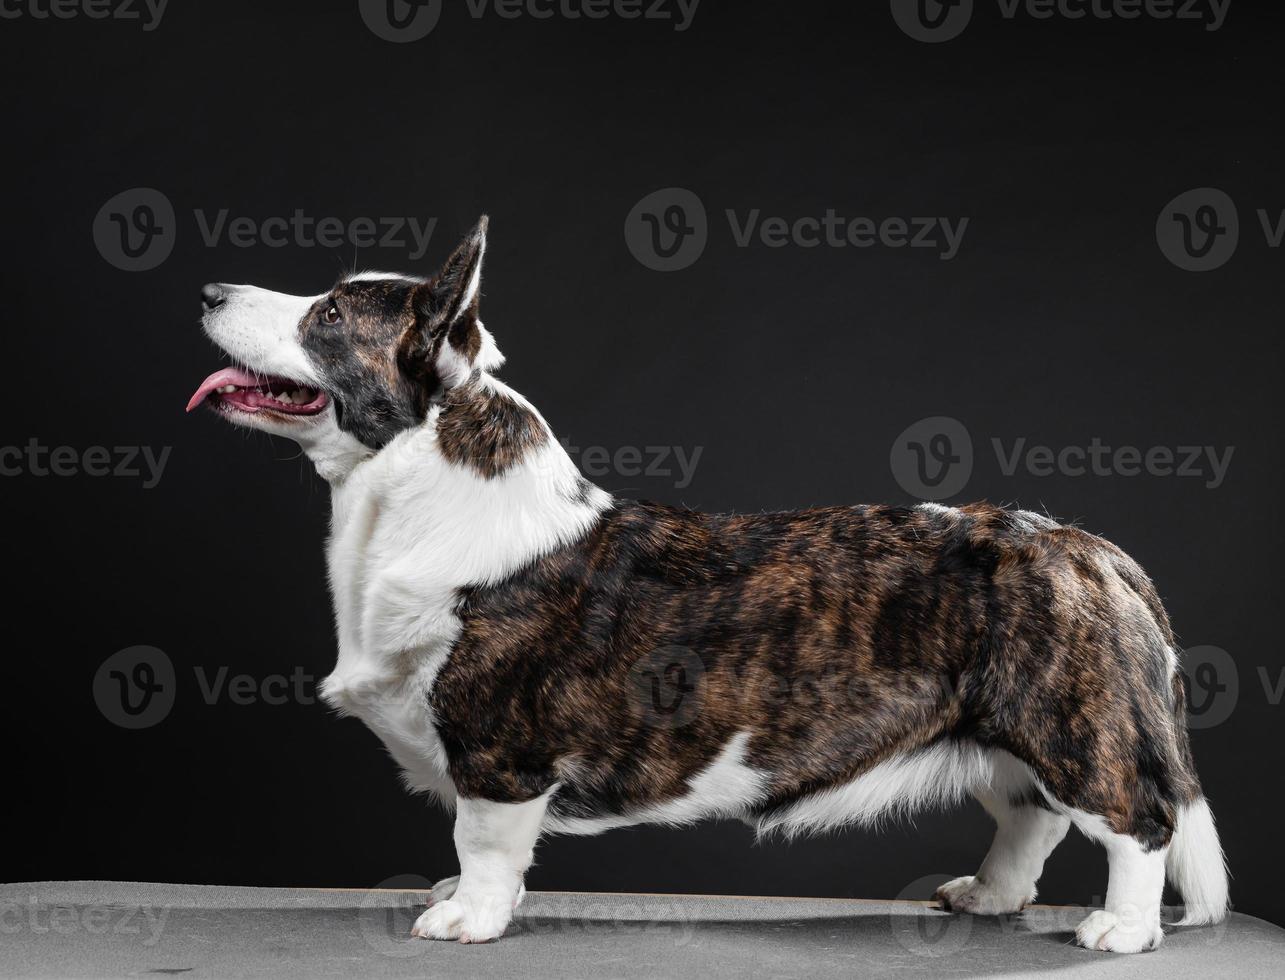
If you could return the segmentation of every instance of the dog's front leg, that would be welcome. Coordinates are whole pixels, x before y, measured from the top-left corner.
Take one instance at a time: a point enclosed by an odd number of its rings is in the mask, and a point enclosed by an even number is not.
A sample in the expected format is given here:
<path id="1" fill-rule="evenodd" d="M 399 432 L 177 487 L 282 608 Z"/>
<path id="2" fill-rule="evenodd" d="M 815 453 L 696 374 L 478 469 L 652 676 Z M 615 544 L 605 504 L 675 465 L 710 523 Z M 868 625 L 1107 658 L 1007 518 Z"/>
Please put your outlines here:
<path id="1" fill-rule="evenodd" d="M 430 907 L 440 902 L 445 901 L 454 896 L 459 884 L 460 876 L 456 875 L 438 881 L 431 887 L 426 903 Z M 521 905 L 526 893 L 524 885 L 520 888 L 515 904 L 515 909 Z"/>
<path id="2" fill-rule="evenodd" d="M 461 870 L 457 886 L 450 898 L 436 902 L 419 917 L 412 931 L 414 938 L 457 940 L 466 943 L 487 942 L 498 938 L 508 925 L 523 888 L 523 875 L 533 860 L 533 851 L 545 814 L 548 798 L 546 794 L 536 799 L 522 803 L 499 803 L 478 799 L 460 798 L 457 803 L 454 837 Z"/>

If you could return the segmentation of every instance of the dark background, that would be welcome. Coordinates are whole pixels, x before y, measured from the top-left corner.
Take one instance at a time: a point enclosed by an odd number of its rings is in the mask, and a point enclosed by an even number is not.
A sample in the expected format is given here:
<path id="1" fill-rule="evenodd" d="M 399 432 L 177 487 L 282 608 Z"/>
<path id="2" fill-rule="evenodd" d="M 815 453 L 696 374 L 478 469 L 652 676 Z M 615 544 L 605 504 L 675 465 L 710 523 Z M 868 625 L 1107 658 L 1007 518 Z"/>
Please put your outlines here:
<path id="1" fill-rule="evenodd" d="M 182 412 L 187 396 L 220 359 L 198 330 L 199 285 L 217 279 L 314 294 L 349 266 L 428 272 L 483 210 L 493 217 L 483 316 L 510 360 L 503 375 L 578 446 L 704 447 L 693 483 L 616 472 L 598 481 L 623 494 L 740 512 L 857 501 L 912 502 L 888 462 L 897 435 L 922 417 L 951 416 L 971 432 L 977 464 L 958 500 L 982 498 L 1044 508 L 1115 540 L 1152 572 L 1184 644 L 1225 649 L 1234 667 L 1226 720 L 1193 733 L 1195 753 L 1229 853 L 1237 908 L 1284 923 L 1280 699 L 1270 689 L 1279 675 L 1282 305 L 1279 250 L 1268 247 L 1253 211 L 1281 212 L 1281 13 L 1236 0 L 1220 32 L 1178 21 L 1005 18 L 981 0 L 968 30 L 949 43 L 921 44 L 898 29 L 886 3 L 703 2 L 685 33 L 662 21 L 473 18 L 451 0 L 432 35 L 393 45 L 367 30 L 354 3 L 174 2 L 155 31 L 124 21 L 12 19 L 0 23 L 5 99 L 3 439 L 5 445 L 173 447 L 157 487 L 126 477 L 4 476 L 8 640 L 5 661 L 7 879 L 113 879 L 368 887 L 395 875 L 456 873 L 448 817 L 404 791 L 374 735 L 303 697 L 276 704 L 206 703 L 193 672 L 324 677 L 335 657 L 322 551 L 328 493 L 293 447 Z M 535 888 L 926 898 L 925 875 L 973 873 L 990 842 L 988 819 L 973 805 L 897 827 L 757 846 L 739 823 L 546 840 L 527 882 Z M 921 248 L 735 248 L 723 210 L 787 216 L 969 216 L 964 244 L 951 262 Z M 439 218 L 428 256 L 412 264 L 406 248 L 205 245 L 192 211 L 235 215 Z M 1002 474 L 990 443 L 1235 447 L 1224 484 L 1182 477 Z M 694 190 L 710 213 L 710 244 L 694 266 L 668 275 L 643 267 L 625 246 L 624 218 L 645 194 L 674 185 Z M 1225 266 L 1202 275 L 1177 268 L 1156 245 L 1156 218 L 1170 198 L 1198 186 L 1221 188 L 1240 206 L 1241 246 Z M 90 227 L 105 201 L 136 186 L 160 189 L 177 211 L 173 254 L 151 271 L 121 272 L 97 251 Z M 163 650 L 176 669 L 177 701 L 161 723 L 133 732 L 108 721 L 92 694 L 95 672 L 116 651 L 143 643 Z M 1058 904 L 1101 900 L 1106 856 L 1074 833 L 1050 861 L 1040 896 Z"/>

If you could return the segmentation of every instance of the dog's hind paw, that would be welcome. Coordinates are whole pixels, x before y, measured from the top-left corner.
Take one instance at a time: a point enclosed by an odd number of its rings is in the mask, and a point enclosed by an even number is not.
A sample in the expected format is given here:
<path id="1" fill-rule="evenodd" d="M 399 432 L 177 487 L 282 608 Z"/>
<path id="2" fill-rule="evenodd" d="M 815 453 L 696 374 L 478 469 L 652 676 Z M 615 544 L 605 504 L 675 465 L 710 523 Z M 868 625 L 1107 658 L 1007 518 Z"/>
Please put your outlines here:
<path id="1" fill-rule="evenodd" d="M 1005 889 L 982 881 L 974 876 L 965 876 L 949 881 L 937 889 L 933 897 L 948 911 L 982 915 L 1001 915 L 1019 912 L 1031 901 L 1032 895 L 1026 890 Z"/>
<path id="2" fill-rule="evenodd" d="M 448 900 L 453 897 L 458 887 L 460 876 L 456 875 L 437 881 L 431 888 L 426 904 L 430 908 L 440 902 Z"/>
<path id="3" fill-rule="evenodd" d="M 1128 922 L 1113 913 L 1103 910 L 1093 912 L 1080 923 L 1076 930 L 1076 943 L 1087 949 L 1120 953 L 1136 953 L 1157 948 L 1163 940 L 1163 931 L 1158 922 Z"/>

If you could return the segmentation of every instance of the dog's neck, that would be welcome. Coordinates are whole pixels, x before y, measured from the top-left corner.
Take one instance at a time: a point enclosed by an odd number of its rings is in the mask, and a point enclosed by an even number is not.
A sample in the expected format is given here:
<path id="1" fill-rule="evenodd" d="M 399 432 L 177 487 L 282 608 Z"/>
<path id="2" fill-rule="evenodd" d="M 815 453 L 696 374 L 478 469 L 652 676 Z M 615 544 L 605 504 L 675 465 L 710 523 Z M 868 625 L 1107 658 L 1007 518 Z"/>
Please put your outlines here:
<path id="1" fill-rule="evenodd" d="M 301 443 L 318 472 L 330 484 L 335 517 L 341 521 L 351 502 L 372 491 L 395 507 L 414 501 L 421 511 L 416 518 L 437 525 L 444 533 L 485 538 L 492 529 L 512 538 L 501 550 L 536 554 L 581 535 L 612 502 L 611 496 L 585 479 L 539 412 L 522 396 L 486 372 L 479 374 L 466 384 L 450 389 L 434 402 L 423 424 L 400 433 L 378 452 L 334 426 Z"/>
<path id="2" fill-rule="evenodd" d="M 374 451 L 336 426 L 332 426 L 323 431 L 297 440 L 319 475 L 331 485 L 332 490 L 343 484 L 358 466 L 375 455 Z"/>

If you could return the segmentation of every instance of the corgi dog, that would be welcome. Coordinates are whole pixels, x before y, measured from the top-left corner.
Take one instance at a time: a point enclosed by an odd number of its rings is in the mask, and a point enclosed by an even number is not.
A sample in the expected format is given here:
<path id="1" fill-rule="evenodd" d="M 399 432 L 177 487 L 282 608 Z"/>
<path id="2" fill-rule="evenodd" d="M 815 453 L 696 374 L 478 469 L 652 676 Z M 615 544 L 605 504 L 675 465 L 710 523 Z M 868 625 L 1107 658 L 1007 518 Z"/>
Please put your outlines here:
<path id="1" fill-rule="evenodd" d="M 251 286 L 212 284 L 202 288 L 204 332 L 234 363 L 202 381 L 187 409 L 205 405 L 231 423 L 295 440 L 331 488 L 333 514 L 327 556 L 337 635 L 337 663 L 321 689 L 327 704 L 366 723 L 386 745 L 412 791 L 433 794 L 452 812 L 460 875 L 437 884 L 413 936 L 474 943 L 500 938 L 524 892 L 524 877 L 541 834 L 595 834 L 617 826 L 732 817 L 786 835 L 870 822 L 885 814 L 976 797 L 997 823 L 994 841 L 976 873 L 945 883 L 935 896 L 947 910 L 988 915 L 1017 912 L 1033 900 L 1044 862 L 1072 825 L 1105 847 L 1110 875 L 1104 906 L 1080 922 L 1074 938 L 1085 948 L 1125 953 L 1153 949 L 1162 942 L 1161 901 L 1166 875 L 1185 898 L 1185 925 L 1219 921 L 1229 907 L 1226 862 L 1191 757 L 1177 644 L 1155 588 L 1137 564 L 1111 543 L 1038 514 L 988 505 L 838 506 L 783 513 L 723 515 L 615 498 L 584 479 L 535 407 L 496 376 L 505 359 L 479 316 L 485 217 L 432 277 L 357 273 L 315 296 L 286 295 Z"/>

